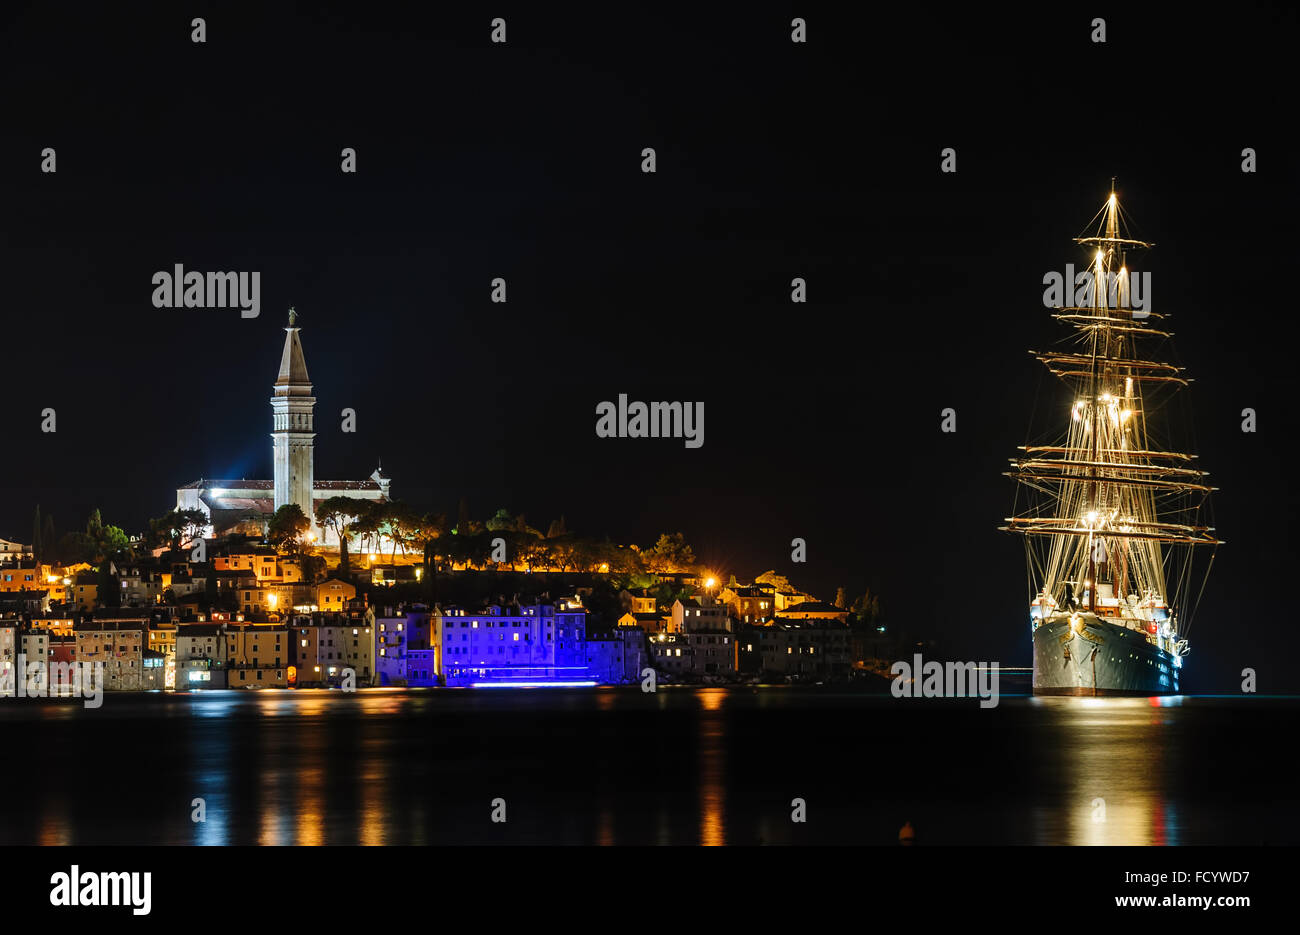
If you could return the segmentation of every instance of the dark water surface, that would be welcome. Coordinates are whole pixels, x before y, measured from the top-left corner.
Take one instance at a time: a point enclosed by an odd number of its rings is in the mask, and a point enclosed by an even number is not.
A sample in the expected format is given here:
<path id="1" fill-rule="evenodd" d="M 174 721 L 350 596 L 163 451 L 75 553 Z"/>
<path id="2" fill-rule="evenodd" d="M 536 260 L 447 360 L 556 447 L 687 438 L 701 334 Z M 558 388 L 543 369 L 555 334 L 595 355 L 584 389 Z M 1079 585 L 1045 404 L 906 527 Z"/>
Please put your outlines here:
<path id="1" fill-rule="evenodd" d="M 0 698 L 0 725 L 6 753 L 0 788 L 0 842 L 7 844 L 481 844 L 494 843 L 701 844 L 895 844 L 902 823 L 911 821 L 920 844 L 1275 844 L 1300 842 L 1299 791 L 1290 764 L 1300 698 L 1045 699 L 1004 696 L 993 710 L 966 699 L 914 700 L 813 689 L 731 689 L 664 687 L 650 695 L 633 688 L 513 691 L 214 692 L 190 695 L 109 695 L 97 711 L 73 702 Z M 206 823 L 190 820 L 194 797 L 206 799 Z M 790 821 L 794 798 L 806 800 L 807 822 Z M 507 822 L 490 820 L 497 797 L 505 800 Z"/>

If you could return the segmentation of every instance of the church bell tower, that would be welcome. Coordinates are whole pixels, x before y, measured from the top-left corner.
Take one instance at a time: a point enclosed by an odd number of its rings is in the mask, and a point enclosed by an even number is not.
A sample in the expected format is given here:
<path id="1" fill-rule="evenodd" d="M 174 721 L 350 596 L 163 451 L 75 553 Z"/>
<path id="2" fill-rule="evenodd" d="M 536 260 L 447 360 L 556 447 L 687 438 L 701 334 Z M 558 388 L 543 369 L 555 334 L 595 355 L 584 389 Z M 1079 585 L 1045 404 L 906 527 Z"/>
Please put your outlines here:
<path id="1" fill-rule="evenodd" d="M 273 413 L 274 501 L 276 509 L 288 503 L 297 503 L 315 528 L 313 497 L 314 483 L 314 430 L 313 421 L 314 399 L 296 323 L 296 312 L 291 308 L 278 376 L 275 382 L 271 402 Z"/>

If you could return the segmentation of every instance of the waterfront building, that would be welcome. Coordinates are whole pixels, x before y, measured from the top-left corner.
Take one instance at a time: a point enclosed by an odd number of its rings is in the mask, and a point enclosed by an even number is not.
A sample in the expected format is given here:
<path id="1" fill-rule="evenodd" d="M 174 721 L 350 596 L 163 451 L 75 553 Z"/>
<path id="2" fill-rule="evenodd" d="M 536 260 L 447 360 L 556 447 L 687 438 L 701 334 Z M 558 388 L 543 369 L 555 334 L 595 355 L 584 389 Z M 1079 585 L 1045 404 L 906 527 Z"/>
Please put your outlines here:
<path id="1" fill-rule="evenodd" d="M 394 614 L 391 608 L 387 609 L 384 616 L 375 620 L 376 646 L 375 666 L 380 685 L 405 685 L 413 677 L 425 685 L 437 681 L 437 666 L 432 654 L 433 646 L 432 633 L 433 629 L 432 616 L 426 607 L 417 607 L 400 614 Z M 408 666 L 414 666 L 414 675 L 408 673 Z M 417 653 L 413 663 L 409 653 Z"/>
<path id="2" fill-rule="evenodd" d="M 447 686 L 572 682 L 591 682 L 586 661 L 586 609 L 571 599 L 562 602 L 520 606 L 490 605 L 477 611 L 458 607 L 434 608 L 434 681 L 439 675 Z M 408 670 L 414 665 L 408 650 Z"/>
<path id="3" fill-rule="evenodd" d="M 732 630 L 732 624 L 728 606 L 724 603 L 702 603 L 695 598 L 687 597 L 674 601 L 671 619 L 667 632 L 672 633 L 681 633 L 693 630 L 714 632 Z"/>
<path id="4" fill-rule="evenodd" d="M 736 585 L 724 588 L 719 595 L 719 602 L 728 608 L 730 615 L 740 624 L 760 624 L 772 619 L 775 613 L 775 588 L 771 586 L 756 585 L 742 586 Z"/>
<path id="5" fill-rule="evenodd" d="M 223 625 L 214 623 L 181 624 L 177 627 L 175 661 L 175 687 L 179 689 L 218 689 L 227 687 L 226 674 L 227 646 Z"/>
<path id="6" fill-rule="evenodd" d="M 105 691 L 122 691 L 141 690 L 144 686 L 143 653 L 147 646 L 148 619 L 144 617 L 126 617 L 117 619 L 87 620 L 74 626 L 76 638 L 75 659 L 82 666 L 93 666 L 97 663 L 103 663 Z"/>
<path id="7" fill-rule="evenodd" d="M 638 627 L 620 627 L 605 637 L 588 637 L 584 644 L 584 661 L 590 677 L 602 684 L 617 684 L 641 681 L 643 671 L 650 663 L 646 631 Z"/>
<path id="8" fill-rule="evenodd" d="M 851 629 L 842 621 L 814 618 L 782 620 L 769 625 L 749 627 L 743 630 L 739 639 L 738 663 L 740 672 L 783 678 L 792 677 L 802 680 L 847 678 L 852 664 Z"/>
<path id="9" fill-rule="evenodd" d="M 287 687 L 288 679 L 290 630 L 284 626 L 246 622 L 225 624 L 226 662 L 227 684 L 229 688 L 246 688 Z"/>
<path id="10" fill-rule="evenodd" d="M 367 687 L 375 683 L 375 618 L 373 609 L 368 608 L 363 614 L 319 613 L 296 615 L 292 621 L 291 661 L 296 671 L 295 683 L 302 688 L 343 685 L 346 669 L 352 669 L 354 687 Z"/>

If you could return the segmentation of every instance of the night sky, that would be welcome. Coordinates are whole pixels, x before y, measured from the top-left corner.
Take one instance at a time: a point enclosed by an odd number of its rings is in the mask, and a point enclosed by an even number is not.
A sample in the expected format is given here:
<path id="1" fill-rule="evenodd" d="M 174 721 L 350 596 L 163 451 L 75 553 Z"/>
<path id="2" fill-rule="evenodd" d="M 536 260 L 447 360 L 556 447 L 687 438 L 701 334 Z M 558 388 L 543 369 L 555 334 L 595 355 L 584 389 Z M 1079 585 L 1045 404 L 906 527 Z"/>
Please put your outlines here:
<path id="1" fill-rule="evenodd" d="M 1157 249 L 1138 265 L 1154 273 L 1154 310 L 1172 313 L 1177 355 L 1197 381 L 1189 392 L 1198 452 L 1221 491 L 1214 500 L 1220 538 L 1225 539 L 1191 635 L 1189 687 L 1237 691 L 1243 666 L 1260 671 L 1260 691 L 1300 688 L 1280 643 L 1290 626 L 1296 503 L 1282 460 L 1296 435 L 1291 292 L 1299 184 L 1291 134 L 1296 12 L 1251 5 L 1180 7 L 1177 17 L 1122 8 L 945 13 L 924 4 L 886 14 L 871 5 L 741 4 L 726 14 L 702 6 L 342 5 L 321 11 L 203 3 L 130 14 L 116 7 L 0 8 L 0 75 L 5 83 L 5 142 L 0 146 L 0 275 L 5 283 L 0 536 L 29 541 L 35 504 L 54 516 L 59 533 L 82 525 L 93 506 L 107 522 L 138 530 L 174 505 L 175 487 L 201 477 L 271 477 L 270 407 L 287 308 L 295 305 L 316 397 L 316 478 L 365 478 L 381 458 L 398 498 L 453 516 L 463 495 L 478 519 L 502 506 L 542 528 L 563 514 L 571 531 L 649 545 L 662 532 L 680 530 L 711 565 L 745 580 L 771 567 L 827 599 L 841 586 L 880 593 L 889 621 L 928 632 L 965 659 L 1031 662 L 1022 542 L 996 529 L 1010 509 L 1014 485 L 1000 473 L 1026 439 L 1036 392 L 1057 390 L 1026 351 L 1063 335 L 1042 304 L 1042 275 L 1084 257 L 1070 239 L 1083 231 L 1117 175 L 1122 205 Z M 599 440 L 594 406 L 626 392 L 632 400 L 704 400 L 705 446 L 688 451 L 680 440 Z M 262 315 L 244 320 L 232 309 L 154 309 L 151 276 L 180 262 L 188 270 L 260 270 Z M 790 564 L 790 539 L 808 540 L 808 565 Z M 939 172 L 940 149 L 957 148 L 958 173 Z M 207 43 L 190 42 L 190 18 L 207 17 Z M 808 44 L 792 44 L 789 20 L 808 20 Z M 807 305 L 792 305 L 789 281 L 808 280 Z M 1039 398 L 1038 415 L 1069 406 L 1063 394 Z M 958 410 L 958 433 L 940 433 L 940 410 Z M 340 149 L 357 149 L 358 173 L 340 172 Z M 40 150 L 55 147 L 58 173 L 40 173 Z M 509 24 L 506 45 L 489 42 L 492 17 Z M 489 281 L 508 280 L 508 303 L 492 304 Z M 1108 20 L 1105 45 L 1091 43 L 1092 16 Z M 1240 410 L 1256 408 L 1260 430 L 1243 434 Z M 1240 151 L 1259 151 L 1259 172 L 1243 174 Z M 57 410 L 58 432 L 40 432 L 41 409 Z M 344 434 L 338 413 L 355 408 L 359 430 Z M 656 147 L 653 175 L 640 172 L 642 147 Z"/>

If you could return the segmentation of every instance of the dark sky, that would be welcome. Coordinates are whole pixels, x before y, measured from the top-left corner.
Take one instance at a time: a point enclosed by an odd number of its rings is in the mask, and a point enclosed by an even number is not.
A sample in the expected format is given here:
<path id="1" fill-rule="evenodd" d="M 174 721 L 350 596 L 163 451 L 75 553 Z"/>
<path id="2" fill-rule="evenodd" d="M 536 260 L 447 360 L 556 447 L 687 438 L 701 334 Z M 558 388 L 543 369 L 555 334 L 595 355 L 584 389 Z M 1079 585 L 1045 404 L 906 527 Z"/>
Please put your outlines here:
<path id="1" fill-rule="evenodd" d="M 831 598 L 837 585 L 878 590 L 891 619 L 934 632 L 968 658 L 1030 663 L 1021 542 L 995 530 L 1013 501 L 1005 461 L 1026 438 L 1042 368 L 1024 352 L 1059 336 L 1041 300 L 1043 275 L 1081 257 L 1074 243 L 1117 175 L 1124 206 L 1157 249 L 1142 263 L 1155 274 L 1155 310 L 1173 313 L 1178 355 L 1197 379 L 1189 399 L 1203 465 L 1213 472 L 1222 548 L 1193 632 L 1192 688 L 1235 690 L 1243 666 L 1259 669 L 1262 690 L 1300 687 L 1284 658 L 1296 499 L 1281 460 L 1296 432 L 1289 350 L 1296 340 L 1290 285 L 1299 184 L 1290 131 L 1296 13 L 1248 4 L 1168 12 L 879 9 L 872 5 L 750 4 L 723 14 L 700 5 L 537 9 L 532 4 L 389 7 L 377 3 L 276 8 L 203 3 L 140 14 L 52 5 L 0 9 L 6 140 L 0 151 L 0 271 L 4 284 L 5 457 L 0 458 L 0 535 L 28 541 L 36 503 L 64 530 L 82 524 L 90 507 L 131 531 L 173 506 L 175 488 L 199 476 L 270 477 L 270 397 L 288 305 L 296 305 L 317 400 L 317 478 L 365 477 L 381 458 L 399 497 L 453 515 L 461 495 L 480 518 L 503 506 L 542 526 L 563 513 L 571 529 L 627 542 L 681 529 L 704 559 L 743 578 L 772 567 Z M 595 405 L 623 391 L 633 399 L 705 401 L 705 445 L 595 437 Z M 263 313 L 152 308 L 150 276 L 179 263 L 192 270 L 260 270 Z M 508 44 L 488 43 L 491 17 L 507 17 Z M 792 277 L 808 279 L 809 304 L 789 303 Z M 807 538 L 808 565 L 790 564 L 792 537 Z M 808 19 L 809 43 L 788 41 L 794 15 Z M 190 42 L 190 17 L 207 17 L 207 44 Z M 1107 44 L 1089 42 L 1092 16 L 1107 17 Z M 1259 150 L 1259 173 L 1239 171 L 1243 146 Z M 342 147 L 358 150 L 358 174 L 339 172 Z M 939 151 L 956 147 L 958 173 L 940 174 Z M 507 279 L 509 303 L 491 304 L 489 281 Z M 939 411 L 957 408 L 958 433 L 939 432 Z M 1242 434 L 1240 409 L 1258 409 L 1259 432 Z M 639 172 L 644 146 L 658 149 L 657 174 Z M 57 174 L 38 171 L 44 146 L 57 149 Z M 339 431 L 341 408 L 358 411 L 357 433 Z M 42 408 L 57 409 L 58 432 L 40 432 Z"/>

